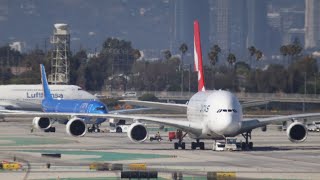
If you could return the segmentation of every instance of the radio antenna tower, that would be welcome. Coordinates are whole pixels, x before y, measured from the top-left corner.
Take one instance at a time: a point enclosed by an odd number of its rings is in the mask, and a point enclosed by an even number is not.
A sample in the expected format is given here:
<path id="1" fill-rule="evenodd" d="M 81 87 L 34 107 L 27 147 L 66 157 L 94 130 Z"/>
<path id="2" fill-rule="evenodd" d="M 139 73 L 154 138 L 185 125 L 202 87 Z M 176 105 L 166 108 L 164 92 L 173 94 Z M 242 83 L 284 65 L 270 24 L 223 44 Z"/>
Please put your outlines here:
<path id="1" fill-rule="evenodd" d="M 50 41 L 53 46 L 52 60 L 51 63 L 51 73 L 49 76 L 49 82 L 51 82 L 51 84 L 68 84 L 69 82 L 69 64 L 68 60 L 70 49 L 70 35 L 67 24 L 54 24 L 54 31 Z"/>

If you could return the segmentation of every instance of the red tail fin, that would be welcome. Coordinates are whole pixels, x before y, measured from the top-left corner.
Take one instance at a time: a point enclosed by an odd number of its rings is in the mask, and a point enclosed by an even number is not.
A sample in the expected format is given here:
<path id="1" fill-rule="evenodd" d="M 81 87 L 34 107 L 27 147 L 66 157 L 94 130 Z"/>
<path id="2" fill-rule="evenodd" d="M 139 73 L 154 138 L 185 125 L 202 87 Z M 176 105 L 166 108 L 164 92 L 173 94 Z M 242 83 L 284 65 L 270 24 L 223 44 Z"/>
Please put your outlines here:
<path id="1" fill-rule="evenodd" d="M 205 87 L 203 71 L 202 60 L 202 53 L 200 39 L 200 32 L 199 23 L 196 19 L 194 22 L 194 60 L 195 66 L 194 64 L 195 69 L 198 73 L 198 91 L 205 91 Z"/>

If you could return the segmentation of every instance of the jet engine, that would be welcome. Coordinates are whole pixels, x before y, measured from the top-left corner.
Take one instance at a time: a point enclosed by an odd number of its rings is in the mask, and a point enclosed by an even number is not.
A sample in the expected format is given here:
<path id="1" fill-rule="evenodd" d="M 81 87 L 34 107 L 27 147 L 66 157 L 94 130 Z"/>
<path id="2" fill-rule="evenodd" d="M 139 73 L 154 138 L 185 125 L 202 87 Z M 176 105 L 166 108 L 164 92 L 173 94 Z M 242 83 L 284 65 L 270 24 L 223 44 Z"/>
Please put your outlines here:
<path id="1" fill-rule="evenodd" d="M 145 141 L 148 137 L 148 133 L 146 127 L 141 123 L 137 122 L 132 124 L 131 124 L 127 132 L 128 133 L 128 137 L 129 137 L 131 141 L 140 143 Z"/>
<path id="2" fill-rule="evenodd" d="M 46 117 L 35 117 L 33 120 L 33 126 L 38 129 L 45 130 L 50 128 L 52 124 L 51 123 L 50 119 Z"/>
<path id="3" fill-rule="evenodd" d="M 297 143 L 305 141 L 307 137 L 307 129 L 305 125 L 299 122 L 294 122 L 290 124 L 286 131 L 287 131 L 287 135 L 290 141 L 293 142 Z"/>
<path id="4" fill-rule="evenodd" d="M 79 136 L 84 136 L 86 134 L 87 130 L 87 126 L 86 124 L 82 119 L 74 118 L 75 119 L 71 119 L 67 122 L 66 127 L 66 131 L 69 135 L 78 137 Z"/>

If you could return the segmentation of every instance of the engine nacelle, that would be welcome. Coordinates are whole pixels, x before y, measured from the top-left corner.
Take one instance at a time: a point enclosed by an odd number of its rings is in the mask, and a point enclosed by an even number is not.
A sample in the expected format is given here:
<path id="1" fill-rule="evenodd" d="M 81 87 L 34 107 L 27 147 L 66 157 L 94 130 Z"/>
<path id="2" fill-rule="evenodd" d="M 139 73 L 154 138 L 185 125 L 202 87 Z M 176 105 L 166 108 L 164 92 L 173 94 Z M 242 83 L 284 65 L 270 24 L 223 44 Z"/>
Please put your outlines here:
<path id="1" fill-rule="evenodd" d="M 292 123 L 288 126 L 286 131 L 287 133 L 287 135 L 290 141 L 293 142 L 297 143 L 305 141 L 307 138 L 308 133 L 307 129 L 305 125 L 299 122 L 295 122 L 293 123 Z"/>
<path id="2" fill-rule="evenodd" d="M 137 122 L 132 124 L 131 124 L 127 132 L 128 136 L 129 137 L 131 141 L 140 143 L 145 141 L 148 137 L 148 132 L 146 128 L 142 123 Z"/>
<path id="3" fill-rule="evenodd" d="M 35 117 L 33 120 L 33 126 L 38 129 L 45 130 L 50 128 L 52 124 L 51 123 L 50 119 L 46 117 Z"/>
<path id="4" fill-rule="evenodd" d="M 78 137 L 79 136 L 84 136 L 86 134 L 87 130 L 87 126 L 85 122 L 81 119 L 73 118 L 75 119 L 71 119 L 67 122 L 66 127 L 66 131 L 69 135 Z"/>

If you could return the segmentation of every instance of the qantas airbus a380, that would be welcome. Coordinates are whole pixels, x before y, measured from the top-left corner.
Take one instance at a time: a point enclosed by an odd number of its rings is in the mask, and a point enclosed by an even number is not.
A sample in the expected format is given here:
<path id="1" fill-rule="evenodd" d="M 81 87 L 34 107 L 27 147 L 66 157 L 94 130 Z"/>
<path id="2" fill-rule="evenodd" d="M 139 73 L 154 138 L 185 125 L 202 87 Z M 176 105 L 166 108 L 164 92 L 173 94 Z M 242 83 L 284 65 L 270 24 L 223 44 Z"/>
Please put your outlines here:
<path id="1" fill-rule="evenodd" d="M 253 143 L 248 141 L 251 137 L 251 131 L 256 128 L 265 126 L 271 123 L 278 122 L 300 118 L 319 117 L 320 113 L 299 114 L 258 119 L 243 119 L 242 107 L 235 95 L 228 91 L 222 90 L 217 90 L 209 91 L 205 90 L 204 81 L 204 77 L 202 67 L 202 55 L 201 50 L 199 25 L 197 21 L 194 22 L 194 44 L 195 70 L 198 71 L 198 92 L 192 96 L 187 104 L 176 104 L 140 101 L 126 101 L 133 104 L 163 109 L 180 110 L 187 112 L 187 120 L 182 120 L 132 115 L 105 114 L 75 113 L 51 112 L 20 112 L 2 113 L 2 116 L 13 116 L 55 118 L 66 118 L 71 119 L 76 118 L 80 120 L 87 117 L 92 118 L 109 118 L 130 119 L 135 122 L 129 126 L 128 137 L 134 142 L 144 142 L 148 137 L 148 132 L 144 123 L 155 123 L 174 127 L 185 132 L 196 141 L 191 144 L 192 149 L 200 148 L 205 150 L 205 144 L 199 141 L 203 139 L 221 140 L 227 137 L 233 137 L 242 134 L 246 140 L 242 146 L 252 149 Z M 295 142 L 303 142 L 307 137 L 307 130 L 304 124 L 294 120 L 287 128 L 287 134 L 290 141 Z M 174 143 L 175 149 L 185 149 L 185 144 L 182 137 L 179 141 Z"/>

